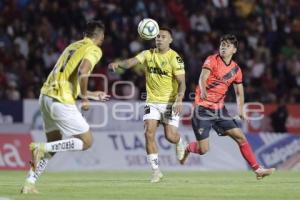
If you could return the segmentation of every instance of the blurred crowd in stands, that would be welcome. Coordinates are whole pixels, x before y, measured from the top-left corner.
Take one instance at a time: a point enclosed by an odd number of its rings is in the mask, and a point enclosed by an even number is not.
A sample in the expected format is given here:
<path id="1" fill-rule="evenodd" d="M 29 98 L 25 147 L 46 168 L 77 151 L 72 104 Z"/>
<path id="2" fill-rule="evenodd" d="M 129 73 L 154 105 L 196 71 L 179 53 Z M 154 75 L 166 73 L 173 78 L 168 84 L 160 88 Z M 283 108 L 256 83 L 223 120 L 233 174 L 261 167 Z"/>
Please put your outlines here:
<path id="1" fill-rule="evenodd" d="M 143 67 L 139 66 L 126 71 L 120 70 L 115 73 L 108 72 L 107 64 L 112 61 L 133 56 L 140 51 L 155 46 L 154 41 L 144 41 L 139 38 L 136 30 L 138 22 L 143 18 L 148 17 L 157 20 L 160 26 L 167 26 L 172 28 L 174 41 L 172 46 L 183 58 L 186 70 L 187 90 L 185 100 L 192 100 L 194 89 L 197 84 L 202 64 L 207 56 L 215 52 L 218 47 L 219 37 L 226 32 L 236 34 L 239 39 L 238 53 L 235 58 L 243 70 L 246 101 L 256 101 L 268 103 L 277 103 L 281 101 L 288 103 L 300 103 L 300 5 L 299 0 L 175 0 L 54 0 L 0 0 L 0 100 L 17 100 L 31 98 L 38 98 L 41 85 L 53 67 L 60 54 L 69 43 L 82 38 L 85 22 L 92 19 L 100 19 L 106 24 L 106 34 L 103 46 L 103 57 L 93 72 L 104 74 L 108 80 L 109 92 L 113 83 L 118 80 L 130 80 L 135 84 L 134 99 L 145 99 L 145 79 L 143 75 Z M 92 78 L 90 82 L 90 89 L 103 89 L 105 84 L 98 78 Z M 125 85 L 119 86 L 116 91 L 120 95 L 125 95 L 132 92 L 130 87 Z M 226 100 L 234 101 L 234 95 Z"/>

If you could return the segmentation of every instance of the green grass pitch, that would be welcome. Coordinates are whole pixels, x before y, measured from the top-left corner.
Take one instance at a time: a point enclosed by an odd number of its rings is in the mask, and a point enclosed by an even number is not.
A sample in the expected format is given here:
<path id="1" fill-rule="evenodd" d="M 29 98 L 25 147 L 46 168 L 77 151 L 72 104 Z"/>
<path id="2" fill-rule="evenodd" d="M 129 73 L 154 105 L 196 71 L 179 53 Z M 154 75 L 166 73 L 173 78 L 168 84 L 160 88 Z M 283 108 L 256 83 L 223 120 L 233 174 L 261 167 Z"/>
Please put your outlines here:
<path id="1" fill-rule="evenodd" d="M 36 185 L 41 194 L 31 194 L 23 195 L 19 194 L 20 189 L 24 181 L 26 172 L 12 172 L 0 171 L 0 199 L 18 199 L 65 200 L 85 199 L 89 200 L 98 199 L 110 200 L 114 199 L 129 200 L 183 200 L 187 199 L 192 200 L 265 200 L 296 200 L 300 199 L 300 172 L 293 171 L 285 172 L 277 172 L 261 181 L 257 181 L 253 173 L 249 172 L 212 172 L 208 171 L 190 172 L 164 172 L 164 178 L 162 182 L 155 184 L 149 183 L 149 178 L 150 172 L 107 172 L 103 171 L 91 172 L 73 172 L 55 173 L 45 172 Z"/>

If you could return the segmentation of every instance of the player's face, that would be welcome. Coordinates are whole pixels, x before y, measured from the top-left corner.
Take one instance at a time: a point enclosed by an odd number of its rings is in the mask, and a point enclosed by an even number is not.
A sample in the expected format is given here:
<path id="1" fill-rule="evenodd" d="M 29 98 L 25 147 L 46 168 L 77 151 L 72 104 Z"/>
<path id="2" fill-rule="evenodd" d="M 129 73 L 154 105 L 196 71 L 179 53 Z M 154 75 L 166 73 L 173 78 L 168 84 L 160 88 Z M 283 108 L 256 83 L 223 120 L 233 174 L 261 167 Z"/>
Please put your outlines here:
<path id="1" fill-rule="evenodd" d="M 222 41 L 219 48 L 219 52 L 222 57 L 227 57 L 231 56 L 236 53 L 237 50 L 235 46 L 231 43 L 227 41 Z"/>
<path id="2" fill-rule="evenodd" d="M 169 32 L 164 30 L 160 30 L 160 31 L 155 40 L 156 44 L 156 47 L 161 50 L 163 50 L 169 48 L 170 45 L 172 41 L 172 38 Z"/>
<path id="3" fill-rule="evenodd" d="M 98 47 L 99 45 L 99 48 L 102 44 L 104 40 L 104 31 L 102 31 L 98 33 L 96 37 L 96 43 Z"/>

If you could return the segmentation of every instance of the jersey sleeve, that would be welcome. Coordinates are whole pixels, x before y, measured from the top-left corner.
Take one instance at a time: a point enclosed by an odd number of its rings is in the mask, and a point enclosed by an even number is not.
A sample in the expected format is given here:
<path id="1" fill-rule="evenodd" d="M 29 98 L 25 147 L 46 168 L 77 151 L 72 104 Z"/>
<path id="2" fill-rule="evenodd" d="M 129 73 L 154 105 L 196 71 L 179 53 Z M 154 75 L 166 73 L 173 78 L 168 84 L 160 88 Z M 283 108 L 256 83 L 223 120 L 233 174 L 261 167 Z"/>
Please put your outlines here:
<path id="1" fill-rule="evenodd" d="M 179 55 L 177 55 L 173 57 L 170 64 L 171 64 L 172 68 L 172 71 L 174 75 L 178 75 L 185 74 L 184 63 L 182 59 Z"/>
<path id="2" fill-rule="evenodd" d="M 134 57 L 142 64 L 145 62 L 147 50 L 145 50 L 141 52 Z"/>
<path id="3" fill-rule="evenodd" d="M 83 58 L 84 59 L 85 59 L 89 60 L 92 66 L 91 70 L 92 72 L 92 70 L 97 63 L 98 63 L 102 56 L 102 52 L 100 48 L 96 47 L 92 47 L 94 48 L 90 48 L 87 52 Z"/>
<path id="4" fill-rule="evenodd" d="M 239 69 L 236 75 L 234 82 L 235 84 L 239 84 L 243 82 L 242 72 L 240 68 Z"/>
<path id="5" fill-rule="evenodd" d="M 202 69 L 206 69 L 212 71 L 213 71 L 215 65 L 214 58 L 213 56 L 208 56 L 210 57 L 207 57 L 202 67 Z"/>

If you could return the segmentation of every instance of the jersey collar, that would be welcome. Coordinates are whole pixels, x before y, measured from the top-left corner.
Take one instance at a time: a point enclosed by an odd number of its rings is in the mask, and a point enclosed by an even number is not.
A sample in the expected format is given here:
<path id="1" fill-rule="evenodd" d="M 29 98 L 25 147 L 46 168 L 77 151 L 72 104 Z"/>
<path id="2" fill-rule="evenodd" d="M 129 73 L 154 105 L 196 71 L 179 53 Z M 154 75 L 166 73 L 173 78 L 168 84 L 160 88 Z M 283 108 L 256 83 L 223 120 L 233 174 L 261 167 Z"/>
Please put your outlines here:
<path id="1" fill-rule="evenodd" d="M 217 58 L 218 56 L 226 66 L 230 66 L 232 62 L 232 57 L 231 59 L 229 63 L 230 64 L 226 64 L 226 63 L 223 59 L 219 54 L 217 54 Z"/>
<path id="2" fill-rule="evenodd" d="M 84 37 L 84 40 L 88 41 L 88 42 L 93 44 L 94 43 L 93 40 L 87 37 Z"/>
<path id="3" fill-rule="evenodd" d="M 169 50 L 163 53 L 159 52 L 158 48 L 155 48 L 155 52 L 156 52 L 163 55 L 164 54 L 168 53 L 171 49 L 172 48 L 167 49 Z"/>

